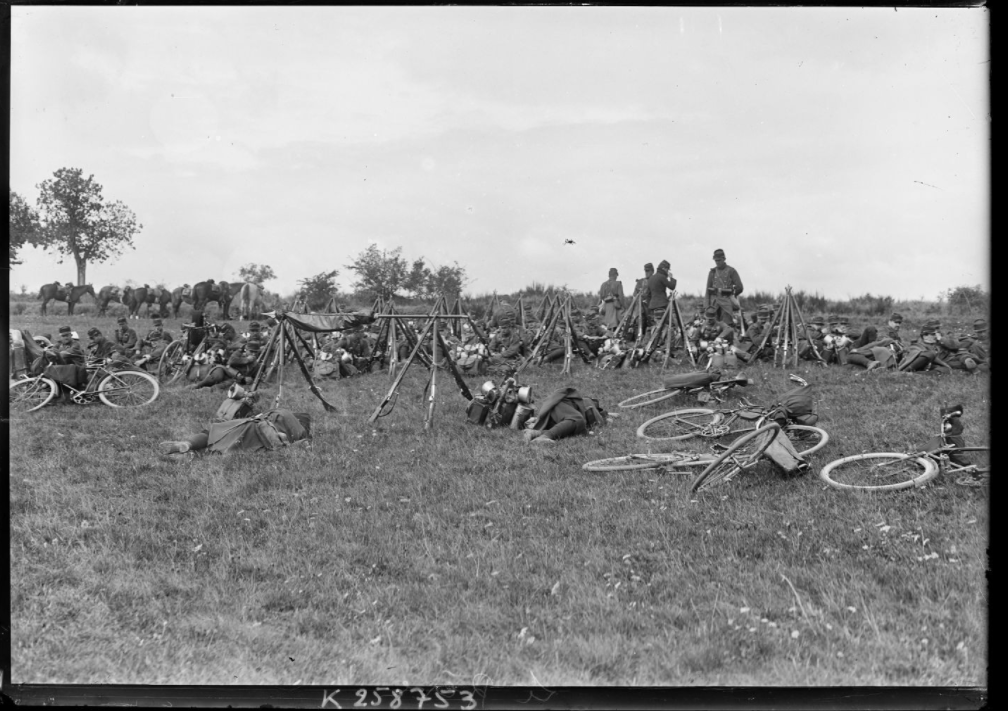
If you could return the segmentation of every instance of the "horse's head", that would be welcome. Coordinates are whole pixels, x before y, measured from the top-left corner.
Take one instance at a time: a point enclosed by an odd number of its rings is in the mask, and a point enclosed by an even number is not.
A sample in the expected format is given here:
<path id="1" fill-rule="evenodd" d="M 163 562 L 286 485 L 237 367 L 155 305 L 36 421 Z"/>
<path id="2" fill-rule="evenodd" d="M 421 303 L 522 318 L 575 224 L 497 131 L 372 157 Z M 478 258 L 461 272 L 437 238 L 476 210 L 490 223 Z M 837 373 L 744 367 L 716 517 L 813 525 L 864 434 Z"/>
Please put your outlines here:
<path id="1" fill-rule="evenodd" d="M 95 292 L 92 284 L 87 284 L 84 289 L 83 294 L 88 294 L 97 300 L 97 296 Z"/>

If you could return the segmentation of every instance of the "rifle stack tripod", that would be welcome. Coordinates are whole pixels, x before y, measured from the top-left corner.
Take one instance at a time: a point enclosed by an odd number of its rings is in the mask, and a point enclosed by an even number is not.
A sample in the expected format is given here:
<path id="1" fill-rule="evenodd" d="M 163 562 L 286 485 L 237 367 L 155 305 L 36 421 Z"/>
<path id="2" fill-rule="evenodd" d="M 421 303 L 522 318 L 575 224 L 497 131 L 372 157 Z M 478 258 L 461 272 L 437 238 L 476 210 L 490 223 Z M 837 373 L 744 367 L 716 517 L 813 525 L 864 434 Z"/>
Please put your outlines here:
<path id="1" fill-rule="evenodd" d="M 636 287 L 632 298 L 633 304 L 625 312 L 612 336 L 627 340 L 634 335 L 634 345 L 622 364 L 624 368 L 635 367 L 640 364 L 649 362 L 664 340 L 665 348 L 665 355 L 661 369 L 666 369 L 677 341 L 685 347 L 687 340 L 685 324 L 674 291 L 670 296 L 668 306 L 659 323 L 654 324 L 650 337 L 647 336 L 643 291 L 642 287 Z M 689 348 L 685 348 L 691 363 L 695 366 L 695 358 Z M 679 338 L 675 336 L 677 330 Z"/>
<path id="2" fill-rule="evenodd" d="M 794 366 L 798 366 L 799 354 L 798 344 L 800 332 L 808 344 L 817 361 L 821 366 L 826 364 L 809 334 L 808 328 L 800 309 L 792 293 L 792 288 L 789 284 L 785 289 L 785 295 L 774 316 L 759 346 L 759 351 L 763 350 L 770 338 L 774 337 L 774 367 L 787 367 L 789 360 Z"/>
<path id="3" fill-rule="evenodd" d="M 531 363 L 542 364 L 545 358 L 558 324 L 563 324 L 564 362 L 562 372 L 569 375 L 574 354 L 579 355 L 586 364 L 591 364 L 591 358 L 579 345 L 573 322 L 572 314 L 576 311 L 580 314 L 569 292 L 564 292 L 553 297 L 545 296 L 541 306 L 543 317 L 530 345 L 531 351 L 519 365 L 515 374 L 519 374 Z"/>

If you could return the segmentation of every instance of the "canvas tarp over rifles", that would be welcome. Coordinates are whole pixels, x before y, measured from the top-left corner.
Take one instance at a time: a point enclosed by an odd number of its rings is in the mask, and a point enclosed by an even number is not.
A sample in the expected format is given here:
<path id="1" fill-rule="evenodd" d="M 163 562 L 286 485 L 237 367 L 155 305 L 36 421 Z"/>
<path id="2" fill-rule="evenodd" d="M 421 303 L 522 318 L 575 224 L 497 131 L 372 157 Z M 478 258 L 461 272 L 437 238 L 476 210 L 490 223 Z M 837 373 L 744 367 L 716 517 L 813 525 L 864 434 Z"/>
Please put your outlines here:
<path id="1" fill-rule="evenodd" d="M 293 326 L 299 330 L 311 332 L 329 332 L 355 329 L 373 323 L 375 319 L 373 312 L 327 313 L 305 313 L 283 312 L 278 315 L 289 322 Z"/>

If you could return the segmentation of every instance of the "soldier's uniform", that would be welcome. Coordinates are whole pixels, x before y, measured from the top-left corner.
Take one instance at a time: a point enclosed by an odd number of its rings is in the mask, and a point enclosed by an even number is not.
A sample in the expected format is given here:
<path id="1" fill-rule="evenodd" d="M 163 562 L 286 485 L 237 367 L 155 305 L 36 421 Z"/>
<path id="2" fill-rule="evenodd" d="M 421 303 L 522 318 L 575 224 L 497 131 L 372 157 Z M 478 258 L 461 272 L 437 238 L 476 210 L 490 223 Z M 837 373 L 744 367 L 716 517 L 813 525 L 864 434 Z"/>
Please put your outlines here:
<path id="1" fill-rule="evenodd" d="M 612 267 L 609 271 L 609 279 L 600 286 L 599 297 L 602 304 L 600 311 L 603 323 L 610 329 L 615 329 L 619 324 L 622 316 L 625 296 L 621 282 L 616 280 L 619 271 Z"/>
<path id="2" fill-rule="evenodd" d="M 773 355 L 772 346 L 764 346 L 763 350 L 759 352 L 759 347 L 769 330 L 769 319 L 770 315 L 768 306 L 762 305 L 752 316 L 752 322 L 746 330 L 732 347 L 731 351 L 740 359 L 745 362 L 751 362 L 757 359 L 764 359 Z"/>
<path id="3" fill-rule="evenodd" d="M 216 389 L 226 389 L 236 382 L 243 384 L 253 380 L 258 369 L 257 359 L 262 345 L 259 340 L 252 340 L 244 348 L 233 353 L 229 358 L 226 365 L 218 364 L 214 366 L 204 378 L 194 385 L 193 389 L 212 387 Z"/>
<path id="4" fill-rule="evenodd" d="M 85 366 L 86 361 L 86 355 L 78 342 L 73 340 L 72 335 L 72 331 L 69 326 L 60 326 L 59 331 L 60 340 L 55 346 L 55 351 L 58 362 L 65 365 Z"/>
<path id="5" fill-rule="evenodd" d="M 809 339 L 807 341 L 804 333 L 799 333 L 799 338 L 797 346 L 799 357 L 806 360 L 816 361 L 817 359 L 815 354 L 817 350 L 819 354 L 825 361 L 826 337 L 828 334 L 828 330 L 825 319 L 821 316 L 814 316 L 809 325 L 808 335 Z"/>
<path id="6" fill-rule="evenodd" d="M 114 335 L 114 350 L 119 354 L 125 356 L 132 356 L 137 347 L 138 338 L 135 330 L 129 327 L 126 318 L 120 317 L 117 321 L 118 327 Z"/>
<path id="7" fill-rule="evenodd" d="M 939 343 L 938 328 L 940 324 L 933 320 L 925 323 L 920 332 L 919 339 L 911 343 L 911 347 L 907 348 L 899 365 L 899 370 L 907 372 L 918 372 L 931 369 L 932 365 L 936 362 L 940 365 L 946 365 L 938 357 Z"/>
<path id="8" fill-rule="evenodd" d="M 662 260 L 659 264 L 657 272 L 649 278 L 648 283 L 649 302 L 648 300 L 649 319 L 652 325 L 659 324 L 669 304 L 668 290 L 674 291 L 678 281 L 669 274 L 670 263 L 666 260 Z"/>
<path id="9" fill-rule="evenodd" d="M 723 249 L 715 249 L 714 256 L 717 266 L 711 269 L 707 277 L 705 306 L 717 308 L 718 320 L 734 325 L 734 314 L 738 304 L 737 298 L 743 291 L 743 285 L 737 271 L 732 267 L 724 263 L 725 255 Z"/>
<path id="10" fill-rule="evenodd" d="M 489 343 L 491 356 L 490 361 L 491 366 L 500 366 L 510 362 L 516 361 L 525 355 L 526 345 L 524 339 L 518 329 L 510 325 L 503 325 L 499 331 L 492 336 Z"/>
<path id="11" fill-rule="evenodd" d="M 90 357 L 103 360 L 110 358 L 117 353 L 113 343 L 104 337 L 99 329 L 92 327 L 88 332 L 88 336 L 90 340 L 88 347 L 88 353 Z"/>
<path id="12" fill-rule="evenodd" d="M 698 367 L 705 367 L 710 360 L 717 356 L 723 358 L 725 351 L 731 352 L 731 346 L 734 340 L 734 329 L 729 325 L 717 319 L 717 309 L 709 306 L 704 313 L 705 318 L 702 324 L 690 329 L 686 336 L 690 339 L 690 350 L 696 355 Z"/>
<path id="13" fill-rule="evenodd" d="M 635 291 L 639 293 L 643 307 L 642 311 L 643 321 L 642 327 L 646 330 L 650 324 L 650 296 L 649 283 L 651 278 L 654 274 L 654 268 L 651 262 L 644 264 L 644 269 L 645 275 L 642 279 L 638 279 L 635 284 Z"/>

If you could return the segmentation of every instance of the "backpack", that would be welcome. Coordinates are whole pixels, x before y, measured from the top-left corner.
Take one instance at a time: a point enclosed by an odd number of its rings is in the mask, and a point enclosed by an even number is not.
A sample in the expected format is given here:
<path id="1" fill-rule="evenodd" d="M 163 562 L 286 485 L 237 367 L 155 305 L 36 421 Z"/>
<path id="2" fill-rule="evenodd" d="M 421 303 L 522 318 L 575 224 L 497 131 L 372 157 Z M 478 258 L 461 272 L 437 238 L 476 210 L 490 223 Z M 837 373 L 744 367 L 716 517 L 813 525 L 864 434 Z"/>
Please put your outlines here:
<path id="1" fill-rule="evenodd" d="M 720 372 L 713 370 L 711 371 L 699 371 L 666 376 L 663 381 L 663 384 L 666 389 L 687 389 L 699 387 L 705 387 L 720 379 Z"/>

